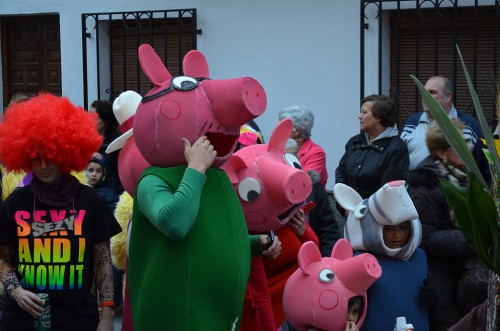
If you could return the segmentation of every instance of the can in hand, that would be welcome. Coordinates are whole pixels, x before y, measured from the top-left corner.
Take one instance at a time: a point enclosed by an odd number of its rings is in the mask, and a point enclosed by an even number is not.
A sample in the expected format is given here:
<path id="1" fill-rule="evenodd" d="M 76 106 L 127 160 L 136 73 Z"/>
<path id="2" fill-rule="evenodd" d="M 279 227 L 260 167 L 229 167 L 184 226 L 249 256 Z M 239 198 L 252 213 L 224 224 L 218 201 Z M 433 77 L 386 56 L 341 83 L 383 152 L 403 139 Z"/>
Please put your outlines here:
<path id="1" fill-rule="evenodd" d="M 44 293 L 40 293 L 36 295 L 44 301 L 43 306 L 42 304 L 43 310 L 41 315 L 39 318 L 35 319 L 34 326 L 34 330 L 37 331 L 50 331 L 51 329 L 51 316 L 49 298 L 48 294 Z"/>

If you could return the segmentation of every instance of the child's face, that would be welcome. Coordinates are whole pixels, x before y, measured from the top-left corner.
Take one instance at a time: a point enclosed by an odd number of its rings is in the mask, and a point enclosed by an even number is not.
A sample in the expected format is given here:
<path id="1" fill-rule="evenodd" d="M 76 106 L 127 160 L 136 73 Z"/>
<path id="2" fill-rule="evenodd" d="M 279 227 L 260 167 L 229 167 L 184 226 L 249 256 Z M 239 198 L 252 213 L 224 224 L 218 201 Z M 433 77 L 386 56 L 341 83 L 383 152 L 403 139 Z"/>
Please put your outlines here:
<path id="1" fill-rule="evenodd" d="M 407 243 L 409 239 L 411 226 L 410 221 L 406 221 L 397 225 L 388 225 L 384 226 L 383 231 L 383 239 L 386 246 L 392 249 L 404 247 Z"/>
<path id="2" fill-rule="evenodd" d="M 85 175 L 87 179 L 87 181 L 90 186 L 94 186 L 102 180 L 103 176 L 103 170 L 102 166 L 98 163 L 94 162 L 90 162 L 87 167 L 85 171 Z"/>
<path id="3" fill-rule="evenodd" d="M 359 321 L 360 311 L 360 304 L 357 302 L 354 303 L 348 307 L 347 317 L 347 321 L 357 323 L 358 319 Z"/>

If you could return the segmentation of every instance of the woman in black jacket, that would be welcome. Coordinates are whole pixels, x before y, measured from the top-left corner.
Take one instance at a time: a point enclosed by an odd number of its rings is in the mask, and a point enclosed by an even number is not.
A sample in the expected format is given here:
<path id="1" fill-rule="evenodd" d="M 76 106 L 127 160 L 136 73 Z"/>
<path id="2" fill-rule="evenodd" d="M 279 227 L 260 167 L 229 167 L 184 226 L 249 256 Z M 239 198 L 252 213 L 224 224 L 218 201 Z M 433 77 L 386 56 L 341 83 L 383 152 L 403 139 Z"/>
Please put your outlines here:
<path id="1" fill-rule="evenodd" d="M 381 181 L 384 171 L 391 166 L 399 168 L 406 177 L 409 166 L 409 158 L 407 146 L 399 137 L 397 127 L 394 120 L 396 106 L 391 98 L 380 95 L 371 95 L 361 100 L 361 109 L 359 117 L 361 133 L 356 135 L 349 140 L 345 147 L 345 153 L 341 159 L 336 170 L 336 183 L 343 183 L 355 189 L 363 199 L 367 198 L 377 191 L 383 185 Z"/>

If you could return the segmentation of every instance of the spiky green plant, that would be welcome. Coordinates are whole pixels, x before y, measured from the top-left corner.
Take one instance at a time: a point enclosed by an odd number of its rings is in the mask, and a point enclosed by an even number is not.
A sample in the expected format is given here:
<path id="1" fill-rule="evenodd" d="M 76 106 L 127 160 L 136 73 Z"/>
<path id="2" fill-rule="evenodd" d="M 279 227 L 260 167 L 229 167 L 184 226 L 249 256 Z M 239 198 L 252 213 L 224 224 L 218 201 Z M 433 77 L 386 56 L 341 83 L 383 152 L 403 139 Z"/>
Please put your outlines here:
<path id="1" fill-rule="evenodd" d="M 499 238 L 500 210 L 498 193 L 500 189 L 500 160 L 495 147 L 494 139 L 487 122 L 476 92 L 474 88 L 460 51 L 457 45 L 458 53 L 467 81 L 477 116 L 486 140 L 488 150 L 491 155 L 490 164 L 493 184 L 490 188 L 484 180 L 471 152 L 458 129 L 454 126 L 447 113 L 438 102 L 425 88 L 416 77 L 411 76 L 428 106 L 433 117 L 443 131 L 452 148 L 457 152 L 465 164 L 470 182 L 470 188 L 459 187 L 445 180 L 441 180 L 441 185 L 448 203 L 454 211 L 455 219 L 467 241 L 474 249 L 484 264 L 495 273 L 500 274 L 500 242 Z"/>

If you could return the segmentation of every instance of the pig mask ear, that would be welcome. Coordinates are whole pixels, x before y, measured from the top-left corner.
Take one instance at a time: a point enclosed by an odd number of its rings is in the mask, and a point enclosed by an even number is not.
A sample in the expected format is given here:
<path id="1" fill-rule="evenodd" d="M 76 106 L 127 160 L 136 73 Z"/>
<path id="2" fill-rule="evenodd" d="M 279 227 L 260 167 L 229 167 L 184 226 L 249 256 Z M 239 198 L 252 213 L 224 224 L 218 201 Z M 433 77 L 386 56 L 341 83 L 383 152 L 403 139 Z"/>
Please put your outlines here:
<path id="1" fill-rule="evenodd" d="M 223 165 L 222 167 L 221 167 L 229 178 L 232 184 L 237 184 L 239 181 L 237 174 L 238 170 L 241 169 L 247 168 L 247 166 L 244 161 L 239 155 L 235 154 L 234 154 L 229 157 L 229 158 Z"/>
<path id="2" fill-rule="evenodd" d="M 362 197 L 353 189 L 347 185 L 340 183 L 335 184 L 333 192 L 334 192 L 335 200 L 345 209 L 349 211 L 354 211 L 359 203 L 363 201 Z"/>
<path id="3" fill-rule="evenodd" d="M 156 87 L 161 86 L 165 82 L 173 78 L 161 60 L 152 47 L 148 44 L 144 44 L 139 47 L 138 52 L 139 61 L 142 69 L 145 74 L 148 78 Z"/>
<path id="4" fill-rule="evenodd" d="M 183 60 L 183 67 L 184 75 L 192 77 L 201 78 L 201 77 L 205 78 L 209 78 L 209 71 L 207 62 L 205 56 L 201 52 L 194 50 L 190 50 L 185 56 Z"/>
<path id="5" fill-rule="evenodd" d="M 314 271 L 311 267 L 311 264 L 315 262 L 321 262 L 321 255 L 319 250 L 316 244 L 315 245 L 312 241 L 308 241 L 302 245 L 299 251 L 298 256 L 298 263 L 300 268 L 304 274 L 309 275 Z"/>
<path id="6" fill-rule="evenodd" d="M 344 239 L 339 239 L 334 246 L 332 250 L 331 257 L 341 261 L 349 259 L 353 256 L 353 251 L 351 245 L 348 240 Z"/>
<path id="7" fill-rule="evenodd" d="M 270 151 L 275 150 L 279 152 L 284 151 L 285 146 L 288 139 L 292 131 L 293 127 L 292 121 L 288 118 L 280 121 L 273 131 L 270 138 L 268 150 Z"/>

